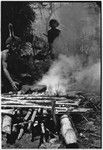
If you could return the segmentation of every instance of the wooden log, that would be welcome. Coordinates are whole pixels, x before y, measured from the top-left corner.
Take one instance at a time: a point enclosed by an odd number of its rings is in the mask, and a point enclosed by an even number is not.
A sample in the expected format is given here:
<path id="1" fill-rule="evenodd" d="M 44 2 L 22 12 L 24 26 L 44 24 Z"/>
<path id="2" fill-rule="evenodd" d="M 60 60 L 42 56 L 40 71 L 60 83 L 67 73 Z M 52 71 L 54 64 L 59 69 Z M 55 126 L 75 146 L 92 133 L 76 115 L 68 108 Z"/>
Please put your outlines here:
<path id="1" fill-rule="evenodd" d="M 40 96 L 42 97 L 38 96 L 33 97 L 35 96 L 31 96 L 27 95 L 29 96 L 13 96 L 15 97 L 11 96 L 13 97 L 8 96 L 10 97 L 3 96 L 1 97 L 2 101 L 7 100 L 16 100 L 14 101 L 19 100 L 57 100 L 55 101 L 62 100 L 63 101 L 68 100 L 68 102 L 72 102 L 75 100 L 67 98 L 63 97 L 53 97 L 49 96 L 51 97 L 45 96 L 46 97 L 42 96 L 44 97 Z M 76 101 L 77 98 L 75 98 Z"/>
<path id="2" fill-rule="evenodd" d="M 23 121 L 25 122 L 15 123 L 14 126 L 23 126 L 28 123 L 30 122 L 28 121 Z"/>
<path id="3" fill-rule="evenodd" d="M 27 129 L 30 130 L 31 126 L 35 119 L 37 113 L 37 109 L 35 109 L 33 113 L 30 121 L 28 125 Z"/>
<path id="4" fill-rule="evenodd" d="M 41 123 L 41 130 L 44 135 L 45 133 L 44 123 Z"/>
<path id="5" fill-rule="evenodd" d="M 6 115 L 3 117 L 2 128 L 2 132 L 6 133 L 11 134 L 11 129 L 12 117 L 8 115 Z"/>
<path id="6" fill-rule="evenodd" d="M 41 139 L 44 144 L 46 142 L 45 135 L 45 131 L 46 133 L 44 123 L 41 123 L 41 138 L 43 139 Z"/>
<path id="7" fill-rule="evenodd" d="M 1 109 L 1 113 L 3 114 L 14 115 L 15 113 L 14 109 Z"/>
<path id="8" fill-rule="evenodd" d="M 85 113 L 91 111 L 91 109 L 89 108 L 75 108 L 71 109 L 71 107 L 66 108 L 68 107 L 55 107 L 56 109 L 56 114 L 58 114 L 58 112 L 62 112 L 75 113 Z M 52 109 L 52 106 L 48 106 L 38 105 L 33 104 L 31 105 L 32 104 L 24 105 L 6 105 L 2 104 L 1 106 L 3 109 L 6 108 L 12 108 L 10 107 L 15 108 L 29 108 L 42 109 L 40 108 L 47 109 Z"/>
<path id="9" fill-rule="evenodd" d="M 34 104 L 30 105 L 32 104 L 29 104 L 25 105 L 2 105 L 2 108 L 12 108 L 10 107 L 17 108 L 30 108 L 41 109 L 39 108 L 44 109 L 50 109 L 51 111 L 52 107 L 53 106 L 47 106 Z M 68 109 L 67 107 L 54 107 L 58 110 L 62 110 L 60 111 L 65 110 L 65 112 L 69 110 Z"/>
<path id="10" fill-rule="evenodd" d="M 38 125 L 38 121 L 35 121 L 33 125 L 33 127 L 36 127 Z"/>
<path id="11" fill-rule="evenodd" d="M 23 126 L 20 130 L 19 134 L 18 135 L 17 139 L 20 140 L 24 133 L 24 130 Z"/>
<path id="12" fill-rule="evenodd" d="M 61 133 L 64 139 L 66 144 L 69 145 L 67 144 L 77 143 L 77 139 L 75 131 L 73 128 L 72 124 L 69 117 L 67 115 L 63 115 L 61 118 Z"/>
<path id="13" fill-rule="evenodd" d="M 17 132 L 17 126 L 15 125 L 13 125 L 12 130 L 12 132 Z"/>
<path id="14" fill-rule="evenodd" d="M 14 101 L 16 100 L 11 100 L 10 98 L 9 102 L 7 99 L 7 102 L 5 98 L 5 101 L 2 101 L 2 104 L 8 105 L 11 104 L 11 105 L 15 104 L 19 105 L 17 104 L 23 104 L 21 105 L 28 104 L 39 104 L 40 103 L 44 105 L 45 104 L 49 104 L 53 101 L 55 101 L 55 104 L 58 105 L 67 105 L 68 106 L 69 105 L 74 106 L 78 106 L 80 102 L 80 100 L 72 102 L 69 102 L 65 101 L 67 102 L 63 101 L 65 102 L 61 101 L 49 100 L 50 101 L 46 100 L 42 101 L 44 100 L 22 100 L 24 101 L 20 100 L 18 100 Z"/>
<path id="15" fill-rule="evenodd" d="M 27 121 L 30 116 L 32 112 L 32 109 L 29 109 L 25 117 L 24 116 L 24 121 Z"/>
<path id="16" fill-rule="evenodd" d="M 28 102 L 32 102 L 45 103 L 50 103 L 52 101 L 56 101 L 57 104 L 62 103 L 70 103 L 70 104 L 74 103 L 72 104 L 82 101 L 79 99 L 72 100 L 68 99 L 41 99 L 43 100 L 39 99 L 31 99 L 27 98 L 23 99 L 15 98 L 17 99 L 13 98 L 2 98 L 1 101 L 2 99 L 2 103 L 8 102 L 12 102 L 16 103 L 20 102 L 18 103 L 23 102 L 21 103 Z"/>
<path id="17" fill-rule="evenodd" d="M 57 98 L 64 97 L 69 97 L 67 98 L 72 97 L 77 97 L 81 94 L 84 94 L 80 91 L 70 91 L 65 94 L 59 95 L 60 96 L 52 95 L 47 95 L 46 93 L 42 94 L 37 93 L 39 94 L 35 93 L 29 94 L 21 94 L 19 95 L 14 93 L 8 94 L 10 93 L 1 94 L 1 96 L 4 96 L 7 97 L 5 96 L 9 97 L 13 97 L 18 95 L 20 97 L 25 97 L 23 96 L 27 97 L 25 96 L 29 97 L 27 96 L 35 97 L 33 96 L 38 97 L 59 97 Z"/>
<path id="18" fill-rule="evenodd" d="M 31 91 L 31 93 L 34 92 L 45 92 L 47 88 L 46 85 L 23 85 L 21 91 L 23 93 L 28 93 L 26 92 Z"/>
<path id="19" fill-rule="evenodd" d="M 2 98 L 5 97 L 11 98 L 9 97 L 18 98 L 22 98 L 23 99 L 28 97 L 30 99 L 34 98 L 35 100 L 35 98 L 40 99 L 45 99 L 43 98 L 49 99 L 53 98 L 53 99 L 57 98 L 55 99 L 64 99 L 62 98 L 66 99 L 70 99 L 73 100 L 77 98 L 81 97 L 81 95 L 73 94 L 72 94 L 68 93 L 70 94 L 55 96 L 57 95 L 53 95 L 39 94 L 20 94 L 22 95 L 18 94 L 11 94 L 13 95 L 7 94 L 2 94 L 1 96 Z"/>

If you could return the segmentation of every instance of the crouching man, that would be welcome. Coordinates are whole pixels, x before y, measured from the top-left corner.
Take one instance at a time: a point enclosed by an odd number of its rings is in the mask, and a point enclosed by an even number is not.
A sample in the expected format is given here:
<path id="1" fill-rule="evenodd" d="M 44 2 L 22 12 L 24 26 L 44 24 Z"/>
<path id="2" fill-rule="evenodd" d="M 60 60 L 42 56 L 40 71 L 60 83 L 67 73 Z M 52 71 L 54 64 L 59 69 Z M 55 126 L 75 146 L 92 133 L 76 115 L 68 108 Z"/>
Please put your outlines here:
<path id="1" fill-rule="evenodd" d="M 15 91 L 16 93 L 19 89 L 20 91 L 20 84 L 22 82 L 20 81 L 25 82 L 25 79 L 22 78 L 25 78 L 25 74 L 26 74 L 28 69 L 26 63 L 27 65 L 27 62 L 25 63 L 24 57 L 21 57 L 21 39 L 18 37 L 14 35 L 13 27 L 12 24 L 9 24 L 9 36 L 7 40 L 6 41 L 6 49 L 2 51 L 1 58 L 1 64 L 2 68 L 1 73 L 1 78 L 2 84 L 1 91 L 2 93 L 6 93 L 10 91 Z M 30 76 L 31 75 L 27 75 L 29 79 Z"/>

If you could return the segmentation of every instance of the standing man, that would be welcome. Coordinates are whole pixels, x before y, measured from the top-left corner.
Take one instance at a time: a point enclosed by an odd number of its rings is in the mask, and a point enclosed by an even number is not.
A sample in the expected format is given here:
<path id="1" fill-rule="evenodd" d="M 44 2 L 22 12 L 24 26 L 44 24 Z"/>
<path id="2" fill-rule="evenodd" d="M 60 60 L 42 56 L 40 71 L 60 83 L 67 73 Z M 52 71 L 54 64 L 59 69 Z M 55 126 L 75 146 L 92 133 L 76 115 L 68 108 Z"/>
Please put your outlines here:
<path id="1" fill-rule="evenodd" d="M 49 25 L 51 28 L 48 32 L 48 38 L 49 48 L 50 52 L 52 55 L 53 56 L 52 50 L 53 46 L 53 43 L 55 39 L 59 36 L 61 31 L 58 29 L 57 28 L 59 25 L 58 21 L 54 19 L 51 19 L 49 23 Z"/>

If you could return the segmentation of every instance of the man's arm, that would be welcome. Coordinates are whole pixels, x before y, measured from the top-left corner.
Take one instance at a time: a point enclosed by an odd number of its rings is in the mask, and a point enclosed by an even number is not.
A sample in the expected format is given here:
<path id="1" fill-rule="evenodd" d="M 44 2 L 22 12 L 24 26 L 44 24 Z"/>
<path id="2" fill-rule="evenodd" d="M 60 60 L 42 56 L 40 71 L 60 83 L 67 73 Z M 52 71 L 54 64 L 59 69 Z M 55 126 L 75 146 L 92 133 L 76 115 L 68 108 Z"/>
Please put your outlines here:
<path id="1" fill-rule="evenodd" d="M 6 77 L 15 91 L 19 90 L 18 89 L 16 85 L 16 84 L 11 77 L 9 72 L 7 68 L 7 51 L 3 51 L 1 57 L 3 68 L 4 73 Z"/>

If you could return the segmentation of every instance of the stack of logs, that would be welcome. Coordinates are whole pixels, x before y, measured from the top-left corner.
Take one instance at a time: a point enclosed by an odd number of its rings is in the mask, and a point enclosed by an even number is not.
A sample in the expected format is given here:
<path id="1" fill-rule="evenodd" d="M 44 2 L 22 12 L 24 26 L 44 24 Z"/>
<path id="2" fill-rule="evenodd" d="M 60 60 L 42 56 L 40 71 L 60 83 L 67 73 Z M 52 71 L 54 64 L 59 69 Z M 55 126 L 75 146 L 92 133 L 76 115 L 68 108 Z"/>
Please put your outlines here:
<path id="1" fill-rule="evenodd" d="M 72 113 L 85 113 L 89 111 L 90 111 L 90 109 L 84 108 L 80 108 L 79 106 L 81 102 L 82 100 L 83 102 L 83 97 L 77 96 L 79 95 L 71 96 L 62 96 L 58 97 L 54 96 L 43 96 L 23 95 L 18 95 L 20 96 L 15 95 L 11 95 L 5 94 L 6 95 L 2 95 L 2 104 L 1 102 L 2 110 L 2 132 L 7 134 L 9 138 L 12 135 L 17 135 L 16 139 L 20 140 L 25 132 L 32 132 L 32 141 L 34 141 L 34 131 L 37 126 L 40 128 L 40 142 L 39 146 L 44 142 L 50 139 L 51 135 L 54 136 L 57 134 L 59 135 L 61 134 L 67 146 L 68 145 L 77 144 L 77 136 L 74 127 L 73 123 L 71 122 L 70 115 Z M 51 124 L 52 122 L 53 126 L 51 128 Z M 58 125 L 58 124 L 60 124 L 60 130 Z M 50 125 L 47 125 L 49 121 Z"/>

